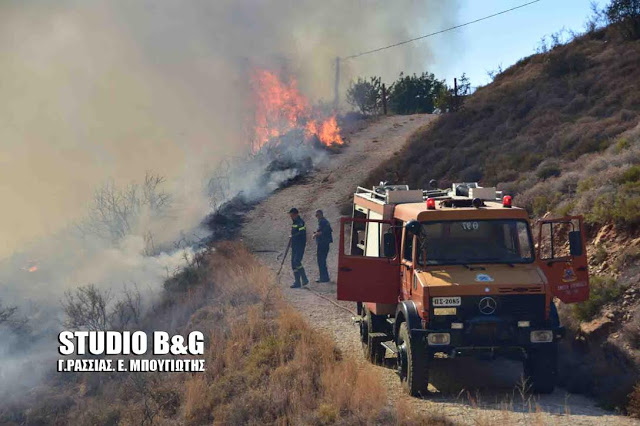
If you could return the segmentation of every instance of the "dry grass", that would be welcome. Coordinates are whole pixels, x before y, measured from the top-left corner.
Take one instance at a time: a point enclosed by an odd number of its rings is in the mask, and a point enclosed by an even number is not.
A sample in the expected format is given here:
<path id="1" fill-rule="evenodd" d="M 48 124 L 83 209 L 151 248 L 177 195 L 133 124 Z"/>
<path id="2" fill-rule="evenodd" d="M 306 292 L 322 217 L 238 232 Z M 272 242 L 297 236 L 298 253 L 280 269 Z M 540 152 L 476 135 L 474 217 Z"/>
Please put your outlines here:
<path id="1" fill-rule="evenodd" d="M 371 366 L 360 364 L 350 357 L 343 358 L 329 337 L 311 328 L 301 315 L 285 303 L 275 283 L 273 272 L 254 258 L 240 243 L 221 243 L 189 272 L 193 282 L 181 277 L 180 285 L 170 285 L 166 295 L 179 302 L 162 303 L 161 315 L 184 322 L 175 326 L 177 331 L 184 333 L 194 329 L 203 331 L 209 336 L 204 357 L 207 368 L 206 373 L 140 373 L 56 375 L 28 400 L 0 410 L 0 424 L 121 424 L 125 425 L 206 424 L 242 425 L 247 424 L 298 424 L 319 425 L 342 424 L 452 424 L 439 417 L 407 412 L 400 413 L 389 402 L 383 385 Z M 166 324 L 169 319 L 153 318 L 157 323 Z"/>

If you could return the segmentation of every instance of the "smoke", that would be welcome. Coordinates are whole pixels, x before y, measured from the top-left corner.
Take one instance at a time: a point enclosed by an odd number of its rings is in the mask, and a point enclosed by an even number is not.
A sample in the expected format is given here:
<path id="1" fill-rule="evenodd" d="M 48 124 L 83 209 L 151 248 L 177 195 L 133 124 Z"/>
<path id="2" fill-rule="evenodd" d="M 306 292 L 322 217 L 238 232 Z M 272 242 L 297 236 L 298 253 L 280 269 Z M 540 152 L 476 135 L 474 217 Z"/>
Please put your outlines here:
<path id="1" fill-rule="evenodd" d="M 0 234 L 4 243 L 0 248 L 0 298 L 4 303 L 14 303 L 44 330 L 60 329 L 58 307 L 64 291 L 91 283 L 106 289 L 134 283 L 155 292 L 164 278 L 182 264 L 184 252 L 171 247 L 171 242 L 202 232 L 197 226 L 210 209 L 207 182 L 222 159 L 245 154 L 251 147 L 253 110 L 250 77 L 253 68 L 262 67 L 297 77 L 302 91 L 313 100 L 332 99 L 335 58 L 384 45 L 437 29 L 455 17 L 456 2 L 421 1 L 257 0 L 196 0 L 185 2 L 162 0 L 122 0 L 104 1 L 62 0 L 5 0 L 0 3 L 0 154 Z M 109 180 L 118 188 L 142 179 L 147 169 L 168 177 L 166 189 L 174 198 L 173 208 L 161 217 L 143 218 L 126 237 L 114 243 L 94 236 L 78 236 L 74 226 L 86 217 L 95 190 Z M 414 46 L 344 62 L 340 81 L 343 88 L 354 76 L 375 74 L 391 80 L 400 72 L 420 72 L 433 60 L 430 43 L 422 41 Z M 229 191 L 258 190 L 252 180 L 264 175 L 265 162 L 255 161 L 243 173 L 235 174 Z M 276 186 L 292 176 L 290 170 L 271 171 L 268 186 Z M 151 256 L 145 254 L 146 233 L 151 231 L 159 249 Z M 33 273 L 24 269 L 34 261 L 39 269 Z"/>

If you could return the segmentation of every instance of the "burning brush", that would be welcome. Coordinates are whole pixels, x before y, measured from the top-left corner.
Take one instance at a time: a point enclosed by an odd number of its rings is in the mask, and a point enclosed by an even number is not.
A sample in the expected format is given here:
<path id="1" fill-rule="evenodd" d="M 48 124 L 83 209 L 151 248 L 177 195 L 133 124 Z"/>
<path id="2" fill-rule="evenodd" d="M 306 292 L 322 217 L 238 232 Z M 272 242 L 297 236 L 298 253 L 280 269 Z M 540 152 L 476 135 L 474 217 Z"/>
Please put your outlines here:
<path id="1" fill-rule="evenodd" d="M 266 70 L 256 70 L 253 76 L 253 86 L 255 97 L 255 133 L 252 149 L 255 154 L 266 146 L 272 147 L 285 143 L 291 143 L 295 140 L 302 143 L 326 147 L 344 145 L 335 114 L 328 116 L 324 115 L 316 108 L 311 107 L 308 100 L 302 95 L 297 86 L 297 82 L 293 77 L 287 82 L 282 80 L 273 72 Z"/>

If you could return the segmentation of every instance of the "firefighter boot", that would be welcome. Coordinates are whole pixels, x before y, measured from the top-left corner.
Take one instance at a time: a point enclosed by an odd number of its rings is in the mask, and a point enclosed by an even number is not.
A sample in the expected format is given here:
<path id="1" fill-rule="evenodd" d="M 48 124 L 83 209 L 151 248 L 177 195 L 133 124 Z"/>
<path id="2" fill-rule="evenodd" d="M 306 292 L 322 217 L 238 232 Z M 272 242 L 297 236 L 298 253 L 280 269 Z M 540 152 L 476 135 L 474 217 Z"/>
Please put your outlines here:
<path id="1" fill-rule="evenodd" d="M 292 288 L 301 288 L 300 279 L 300 275 L 301 275 L 299 270 L 295 270 L 294 273 L 295 280 L 293 284 L 289 287 Z"/>
<path id="2" fill-rule="evenodd" d="M 309 283 L 309 281 L 306 275 L 305 269 L 302 267 L 301 266 L 299 273 L 300 271 L 300 275 L 302 282 L 303 287 Z"/>

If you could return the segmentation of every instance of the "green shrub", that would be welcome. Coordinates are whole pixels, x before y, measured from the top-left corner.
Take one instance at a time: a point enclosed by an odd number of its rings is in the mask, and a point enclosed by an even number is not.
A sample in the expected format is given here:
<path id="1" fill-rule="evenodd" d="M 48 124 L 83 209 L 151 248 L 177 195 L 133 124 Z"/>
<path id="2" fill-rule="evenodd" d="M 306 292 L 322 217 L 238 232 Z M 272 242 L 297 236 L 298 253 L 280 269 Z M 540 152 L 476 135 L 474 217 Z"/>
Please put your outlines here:
<path id="1" fill-rule="evenodd" d="M 359 109 L 362 114 L 372 114 L 379 113 L 382 101 L 382 86 L 380 77 L 372 77 L 368 80 L 359 77 L 356 82 L 352 82 L 346 93 L 346 99 L 349 104 Z"/>
<path id="2" fill-rule="evenodd" d="M 543 195 L 534 198 L 533 203 L 533 213 L 537 216 L 542 216 L 548 211 L 550 203 L 548 197 Z"/>
<path id="3" fill-rule="evenodd" d="M 609 276 L 601 277 L 596 276 L 591 278 L 590 283 L 590 295 L 587 301 L 573 305 L 572 309 L 572 313 L 574 317 L 581 321 L 590 321 L 595 317 L 606 304 L 613 302 L 619 298 L 625 289 L 616 282 L 615 278 Z"/>
<path id="4" fill-rule="evenodd" d="M 615 153 L 618 154 L 625 149 L 629 148 L 630 144 L 629 140 L 626 138 L 622 137 L 616 142 L 615 149 Z"/>
<path id="5" fill-rule="evenodd" d="M 616 24 L 615 29 L 626 39 L 634 40 L 640 38 L 640 1 L 636 0 L 612 0 L 610 4 L 606 7 L 604 11 L 607 18 L 610 23 Z"/>
<path id="6" fill-rule="evenodd" d="M 628 183 L 636 182 L 640 181 L 640 166 L 636 165 L 633 166 L 624 171 L 619 181 L 621 184 Z"/>
<path id="7" fill-rule="evenodd" d="M 616 200 L 614 204 L 614 209 L 612 213 L 614 221 L 620 226 L 625 227 L 631 227 L 640 223 L 640 182 L 627 182 L 619 189 L 616 195 Z"/>
<path id="8" fill-rule="evenodd" d="M 611 193 L 606 193 L 598 196 L 593 203 L 590 211 L 586 215 L 585 219 L 588 223 L 595 224 L 605 224 L 613 219 L 612 210 L 612 206 L 614 201 L 615 194 Z"/>
<path id="9" fill-rule="evenodd" d="M 435 101 L 445 85 L 443 81 L 437 80 L 433 74 L 429 73 L 423 73 L 419 76 L 415 74 L 408 76 L 401 73 L 399 79 L 389 88 L 389 107 L 394 113 L 401 114 L 433 113 L 435 106 Z"/>
<path id="10" fill-rule="evenodd" d="M 551 177 L 556 177 L 561 174 L 561 170 L 560 166 L 556 163 L 546 163 L 548 164 L 541 165 L 536 172 L 536 176 L 540 179 L 545 180 Z"/>
<path id="11" fill-rule="evenodd" d="M 595 252 L 592 256 L 593 261 L 597 264 L 600 264 L 606 260 L 608 256 L 608 252 L 607 251 L 602 245 L 597 245 L 596 248 Z"/>
<path id="12" fill-rule="evenodd" d="M 588 191 L 594 187 L 594 181 L 593 177 L 590 176 L 583 179 L 578 182 L 577 191 L 579 193 L 587 192 Z"/>

